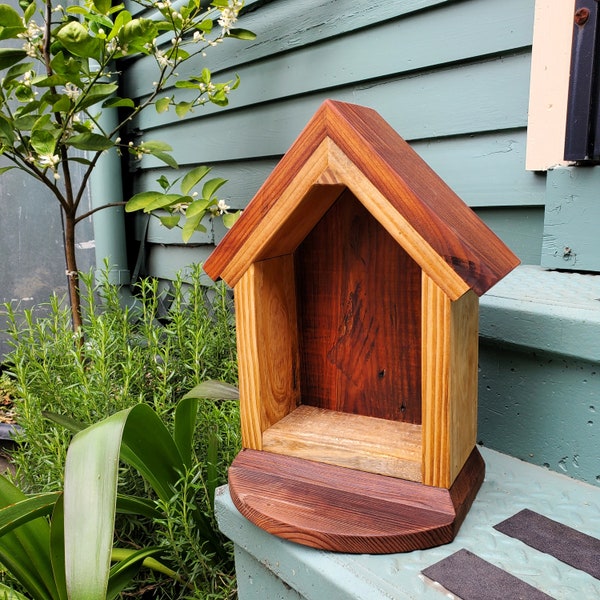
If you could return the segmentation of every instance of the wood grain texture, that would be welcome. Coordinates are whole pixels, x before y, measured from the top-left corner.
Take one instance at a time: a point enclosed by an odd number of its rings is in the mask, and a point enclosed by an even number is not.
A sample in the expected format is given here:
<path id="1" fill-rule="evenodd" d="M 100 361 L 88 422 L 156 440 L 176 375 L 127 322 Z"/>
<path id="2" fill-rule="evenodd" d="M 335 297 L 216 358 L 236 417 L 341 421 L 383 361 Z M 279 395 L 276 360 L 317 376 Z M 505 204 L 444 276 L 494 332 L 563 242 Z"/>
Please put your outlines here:
<path id="1" fill-rule="evenodd" d="M 447 488 L 450 475 L 450 400 L 449 391 L 450 369 L 450 341 L 451 337 L 450 314 L 451 301 L 434 282 L 424 273 L 422 296 L 422 330 L 424 349 L 422 356 L 422 381 L 423 395 L 422 399 L 423 419 L 423 484 Z"/>
<path id="2" fill-rule="evenodd" d="M 450 409 L 450 439 L 449 478 L 440 486 L 449 487 L 457 476 L 475 445 L 477 436 L 478 378 L 478 349 L 479 301 L 474 292 L 470 291 L 451 305 L 450 326 L 450 374 L 449 387 Z"/>
<path id="3" fill-rule="evenodd" d="M 299 319 L 302 403 L 332 410 L 417 424 L 421 422 L 420 325 L 420 293 L 421 275 L 419 267 L 387 233 L 348 190 L 342 195 L 308 235 L 295 252 L 296 288 Z"/>
<path id="4" fill-rule="evenodd" d="M 428 485 L 449 488 L 464 465 L 476 442 L 477 418 L 478 334 L 478 297 L 470 291 L 453 303 L 432 280 L 424 275 L 423 280 L 423 310 L 422 325 L 424 345 L 422 373 L 423 381 L 423 482 Z"/>
<path id="5" fill-rule="evenodd" d="M 299 402 L 297 337 L 293 261 L 290 255 L 256 263 L 245 274 L 235 288 L 239 379 L 242 440 L 244 447 L 260 449 L 262 445 L 262 432 L 293 410 Z"/>
<path id="6" fill-rule="evenodd" d="M 259 253 L 253 244 L 258 232 L 266 227 L 273 232 L 280 226 L 289 212 L 302 201 L 310 186 L 327 167 L 330 146 L 323 142 L 330 139 L 347 158 L 348 167 L 370 181 L 395 213 L 415 231 L 465 284 L 480 295 L 518 264 L 518 259 L 418 156 L 376 112 L 360 106 L 331 101 L 325 101 L 254 198 L 236 225 L 224 239 L 204 266 L 211 278 L 221 277 L 233 286 Z M 362 203 L 367 199 L 357 196 Z"/>
<path id="7" fill-rule="evenodd" d="M 262 449 L 266 451 L 378 474 L 421 482 L 422 457 L 421 438 L 421 427 L 417 425 L 327 410 L 306 405 L 302 405 L 263 433 Z"/>
<path id="8" fill-rule="evenodd" d="M 235 459 L 229 470 L 229 482 L 231 497 L 238 510 L 252 522 L 270 533 L 300 544 L 331 551 L 379 554 L 424 549 L 451 542 L 456 534 L 483 480 L 485 468 L 479 452 L 475 449 L 450 490 L 425 486 L 421 484 L 265 452 L 244 450 Z"/>

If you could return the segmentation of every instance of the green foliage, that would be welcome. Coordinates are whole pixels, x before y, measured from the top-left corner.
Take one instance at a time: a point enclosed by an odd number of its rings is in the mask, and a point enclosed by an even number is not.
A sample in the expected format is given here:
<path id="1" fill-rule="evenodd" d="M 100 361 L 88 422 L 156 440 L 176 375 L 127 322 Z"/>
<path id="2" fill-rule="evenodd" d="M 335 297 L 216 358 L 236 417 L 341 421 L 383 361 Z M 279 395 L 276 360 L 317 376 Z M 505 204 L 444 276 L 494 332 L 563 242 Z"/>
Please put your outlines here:
<path id="1" fill-rule="evenodd" d="M 90 212 L 80 212 L 80 204 L 90 177 L 103 152 L 129 153 L 135 161 L 150 156 L 173 168 L 179 168 L 169 145 L 156 140 L 128 141 L 120 137 L 127 125 L 152 106 L 161 114 L 173 108 L 177 116 L 182 117 L 204 104 L 227 105 L 229 93 L 239 85 L 239 78 L 224 82 L 215 82 L 209 69 L 201 67 L 199 75 L 190 75 L 187 79 L 178 75 L 180 67 L 187 61 L 201 62 L 207 50 L 230 38 L 249 40 L 255 38 L 251 32 L 233 27 L 243 6 L 239 0 L 217 0 L 206 7 L 197 0 L 184 0 L 173 7 L 170 0 L 134 0 L 126 5 L 105 0 L 84 0 L 66 8 L 49 0 L 22 0 L 18 11 L 7 4 L 0 5 L 0 55 L 0 155 L 25 174 L 41 182 L 58 201 L 63 217 L 66 269 L 72 280 L 69 290 L 74 331 L 79 328 L 81 319 L 74 235 L 76 225 L 96 210 L 113 204 L 102 203 Z M 212 193 L 203 191 L 201 200 L 209 202 L 198 212 L 198 203 L 184 193 L 170 194 L 158 202 L 158 207 L 172 214 L 164 222 L 172 227 L 178 224 L 172 213 L 186 214 L 181 208 L 196 204 L 183 229 L 184 238 L 188 240 L 194 230 L 204 230 L 201 222 L 205 216 L 213 218 L 227 213 L 224 203 L 219 203 Z M 155 62 L 155 80 L 148 91 L 134 98 L 120 97 L 119 75 L 122 59 L 146 57 Z M 102 111 L 119 107 L 119 121 L 111 130 L 103 127 Z M 84 165 L 80 182 L 73 179 L 71 171 L 72 160 Z M 186 100 L 179 100 L 173 90 L 186 88 Z M 225 224 L 229 226 L 235 217 L 228 214 Z M 221 187 L 211 179 L 204 186 Z M 141 203 L 138 207 L 149 211 L 148 203 Z"/>
<path id="2" fill-rule="evenodd" d="M 229 597 L 234 588 L 232 556 L 215 526 L 212 504 L 215 486 L 226 482 L 226 469 L 240 447 L 238 402 L 231 395 L 218 402 L 196 398 L 203 388 L 179 400 L 203 381 L 212 378 L 236 382 L 235 334 L 230 301 L 224 285 L 207 289 L 200 284 L 200 267 L 194 267 L 186 277 L 180 276 L 169 290 L 161 288 L 156 280 L 145 280 L 139 283 L 139 304 L 123 309 L 117 287 L 106 283 L 94 289 L 91 276 L 84 276 L 84 317 L 81 335 L 86 341 L 79 349 L 74 343 L 69 314 L 56 297 L 50 300 L 48 317 L 35 319 L 30 311 L 19 312 L 8 304 L 5 308 L 9 320 L 12 348 L 6 368 L 12 380 L 14 409 L 22 429 L 12 459 L 17 469 L 14 479 L 27 494 L 55 493 L 61 490 L 70 433 L 83 429 L 86 424 L 115 420 L 124 427 L 126 444 L 120 455 L 126 464 L 115 470 L 119 483 L 115 533 L 121 558 L 136 559 L 134 551 L 143 548 L 160 548 L 159 564 L 146 557 L 144 565 L 154 564 L 155 570 L 143 569 L 137 577 L 137 587 L 154 587 L 155 598 L 185 598 Z M 154 458 L 159 439 L 163 439 L 160 458 L 172 462 L 155 476 L 156 467 L 146 468 L 131 455 L 141 453 L 128 436 L 137 428 L 141 440 L 150 441 Z M 111 585 L 131 579 L 125 566 Z M 180 583 L 166 583 L 159 570 L 170 573 Z M 55 426 L 46 419 L 49 412 L 54 414 Z M 106 462 L 105 448 L 102 442 L 102 465 Z M 186 527 L 177 519 L 187 514 Z M 94 463 L 87 457 L 86 469 Z"/>
<path id="3" fill-rule="evenodd" d="M 65 471 L 64 492 L 26 496 L 4 477 L 0 476 L 0 560 L 34 600 L 102 600 L 115 597 L 132 579 L 142 565 L 171 577 L 188 591 L 201 593 L 205 597 L 206 586 L 196 585 L 207 579 L 214 582 L 212 588 L 226 584 L 225 594 L 232 593 L 231 574 L 225 577 L 229 554 L 218 531 L 197 500 L 202 491 L 213 501 L 218 478 L 203 476 L 201 465 L 192 450 L 192 441 L 199 400 L 189 393 L 178 405 L 175 415 L 175 431 L 180 434 L 173 436 L 155 412 L 144 403 L 114 414 L 99 422 L 77 431 L 68 449 Z M 164 526 L 167 533 L 163 546 L 138 549 L 113 548 L 115 516 L 120 507 L 117 494 L 119 475 L 119 456 L 139 471 L 157 496 L 157 507 L 161 514 L 156 523 Z M 207 438 L 209 450 L 205 458 L 210 473 L 215 466 L 220 446 L 217 427 L 211 422 L 212 428 Z M 163 553 L 166 548 L 179 572 L 154 559 L 155 555 Z M 192 421 L 181 428 L 177 421 L 181 418 Z M 216 571 L 218 577 L 206 577 Z M 50 522 L 43 518 L 51 514 Z"/>
<path id="4" fill-rule="evenodd" d="M 240 215 L 240 211 L 233 213 L 226 213 L 230 207 L 216 197 L 216 191 L 227 182 L 221 178 L 214 178 L 206 181 L 203 185 L 200 195 L 192 191 L 211 170 L 207 166 L 201 166 L 190 171 L 183 178 L 180 185 L 181 193 L 171 193 L 171 189 L 179 179 L 171 183 L 163 176 L 157 180 L 163 191 L 146 191 L 135 195 L 126 203 L 126 211 L 131 212 L 139 210 L 149 213 L 162 209 L 168 213 L 159 217 L 164 226 L 172 228 L 178 225 L 181 215 L 185 215 L 185 223 L 182 230 L 183 241 L 187 242 L 195 231 L 206 231 L 206 227 L 202 223 L 206 215 L 217 216 L 222 214 L 224 224 L 230 228 Z"/>

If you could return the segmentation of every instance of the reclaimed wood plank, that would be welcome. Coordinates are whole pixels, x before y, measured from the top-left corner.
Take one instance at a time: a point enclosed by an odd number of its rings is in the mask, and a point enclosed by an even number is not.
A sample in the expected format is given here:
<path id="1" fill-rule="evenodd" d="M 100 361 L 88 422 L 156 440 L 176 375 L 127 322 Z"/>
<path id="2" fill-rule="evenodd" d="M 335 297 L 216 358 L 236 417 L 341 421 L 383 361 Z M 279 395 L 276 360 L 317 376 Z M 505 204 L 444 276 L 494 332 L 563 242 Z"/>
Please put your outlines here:
<path id="1" fill-rule="evenodd" d="M 420 330 L 420 268 L 369 213 L 350 191 L 345 191 L 295 251 L 300 337 L 302 403 L 313 406 L 362 415 L 419 424 L 421 419 Z"/>
<path id="2" fill-rule="evenodd" d="M 294 409 L 299 402 L 297 337 L 293 258 L 289 255 L 256 263 L 244 275 L 235 288 L 240 402 L 243 447 L 260 450 L 262 446 L 262 433 Z"/>
<path id="3" fill-rule="evenodd" d="M 244 450 L 235 459 L 229 470 L 229 481 L 231 497 L 238 510 L 253 523 L 273 534 L 301 544 L 332 551 L 377 554 L 408 551 L 427 548 L 450 542 L 456 534 L 483 480 L 485 466 L 476 448 L 450 490 L 425 486 L 417 483 L 271 453 Z"/>
<path id="4" fill-rule="evenodd" d="M 328 410 L 306 405 L 301 405 L 263 433 L 262 449 L 266 451 L 373 473 L 421 482 L 421 426 L 413 424 Z"/>

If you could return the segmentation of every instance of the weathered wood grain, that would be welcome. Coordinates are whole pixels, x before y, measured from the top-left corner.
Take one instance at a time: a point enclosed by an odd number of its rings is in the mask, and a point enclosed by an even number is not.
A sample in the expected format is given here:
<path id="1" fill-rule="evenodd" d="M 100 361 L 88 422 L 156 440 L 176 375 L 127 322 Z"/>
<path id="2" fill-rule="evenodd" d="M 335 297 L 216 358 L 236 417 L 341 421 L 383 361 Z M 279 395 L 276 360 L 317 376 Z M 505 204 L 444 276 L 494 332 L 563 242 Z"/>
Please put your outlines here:
<path id="1" fill-rule="evenodd" d="M 301 544 L 332 551 L 379 554 L 423 549 L 450 542 L 456 534 L 483 480 L 485 467 L 478 450 L 474 450 L 450 491 L 416 483 L 266 452 L 244 450 L 237 456 L 229 470 L 229 482 L 232 499 L 239 511 L 255 524 L 273 534 Z"/>
<path id="2" fill-rule="evenodd" d="M 242 441 L 244 447 L 260 450 L 262 446 L 262 432 L 292 411 L 299 402 L 298 350 L 294 285 L 293 258 L 289 255 L 254 264 L 235 287 L 238 355 Z"/>
<path id="3" fill-rule="evenodd" d="M 304 199 L 308 187 L 315 179 L 306 181 L 306 175 L 315 178 L 331 158 L 331 147 L 325 143 L 328 139 L 347 157 L 348 177 L 357 174 L 370 182 L 397 215 L 399 222 L 411 224 L 411 231 L 397 233 L 409 237 L 413 231 L 448 265 L 447 273 L 431 273 L 438 285 L 443 286 L 445 278 L 457 275 L 465 284 L 465 289 L 454 291 L 454 300 L 470 287 L 479 296 L 518 264 L 518 259 L 375 111 L 355 105 L 326 100 L 260 189 L 241 218 L 205 264 L 206 271 L 213 278 L 221 277 L 233 286 L 258 254 L 256 248 L 264 227 L 274 231 L 286 220 L 286 215 Z M 364 204 L 370 199 L 358 197 Z M 420 263 L 421 267 L 427 271 L 427 264 Z"/>
<path id="4" fill-rule="evenodd" d="M 424 347 L 422 358 L 423 412 L 423 482 L 428 485 L 449 488 L 460 471 L 476 442 L 477 413 L 478 300 L 474 292 L 469 292 L 453 303 L 430 278 L 423 275 L 423 295 L 422 324 Z"/>
<path id="5" fill-rule="evenodd" d="M 299 317 L 302 403 L 350 413 L 418 424 L 421 420 L 420 327 L 420 290 L 421 276 L 419 267 L 368 212 L 352 193 L 345 191 L 295 251 L 296 285 Z"/>
<path id="6" fill-rule="evenodd" d="M 262 449 L 266 451 L 378 474 L 421 482 L 421 464 L 422 460 L 421 429 L 419 425 L 328 410 L 306 405 L 302 405 L 263 433 Z"/>

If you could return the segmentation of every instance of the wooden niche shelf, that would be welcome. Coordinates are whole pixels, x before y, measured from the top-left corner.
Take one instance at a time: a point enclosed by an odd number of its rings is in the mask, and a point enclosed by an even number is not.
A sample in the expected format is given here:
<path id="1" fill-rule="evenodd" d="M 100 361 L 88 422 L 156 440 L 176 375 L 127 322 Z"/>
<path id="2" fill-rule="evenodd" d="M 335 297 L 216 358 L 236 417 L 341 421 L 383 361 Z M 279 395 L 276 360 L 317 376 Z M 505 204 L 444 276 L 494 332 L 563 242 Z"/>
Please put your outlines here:
<path id="1" fill-rule="evenodd" d="M 334 411 L 306 405 L 302 405 L 264 432 L 262 449 L 266 451 L 388 476 L 421 482 L 422 456 L 421 426 L 412 424 Z"/>
<path id="2" fill-rule="evenodd" d="M 485 467 L 476 447 L 477 395 L 478 298 L 519 263 L 514 255 L 372 109 L 326 100 L 255 196 L 238 221 L 204 265 L 212 279 L 223 278 L 235 291 L 243 449 L 228 470 L 232 499 L 242 514 L 271 533 L 302 544 L 335 551 L 370 553 L 395 552 L 426 548 L 453 540 L 483 480 Z"/>

